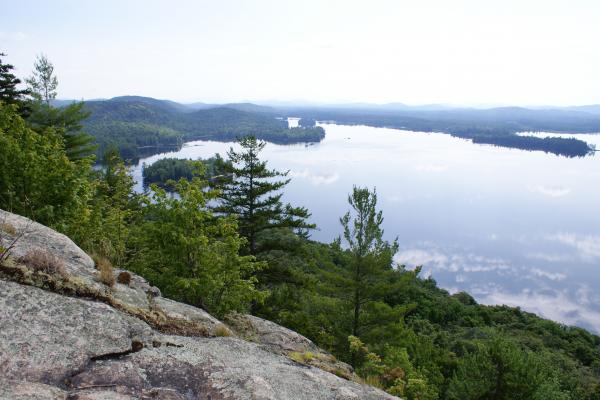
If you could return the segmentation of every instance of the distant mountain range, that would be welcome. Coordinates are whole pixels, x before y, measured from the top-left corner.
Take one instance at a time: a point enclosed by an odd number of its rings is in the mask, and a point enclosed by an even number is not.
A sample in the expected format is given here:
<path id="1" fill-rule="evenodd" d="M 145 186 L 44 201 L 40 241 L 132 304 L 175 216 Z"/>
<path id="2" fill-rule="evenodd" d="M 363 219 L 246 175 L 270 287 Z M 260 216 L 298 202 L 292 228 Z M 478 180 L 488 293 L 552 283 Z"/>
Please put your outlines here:
<path id="1" fill-rule="evenodd" d="M 600 115 L 600 104 L 573 106 L 531 106 L 527 107 L 517 106 L 488 106 L 468 107 L 449 104 L 437 104 L 409 105 L 398 102 L 378 104 L 374 103 L 316 103 L 295 101 L 265 102 L 222 103 L 224 104 L 199 102 L 189 103 L 184 103 L 167 100 L 161 100 L 148 97 L 136 96 L 121 96 L 108 99 L 98 99 L 84 100 L 88 102 L 138 102 L 158 105 L 162 103 L 182 112 L 189 112 L 217 108 L 229 108 L 241 111 L 279 115 L 290 110 L 305 110 L 309 109 L 330 110 L 341 110 L 387 112 L 435 112 L 442 111 L 451 114 L 467 114 L 471 116 L 478 113 L 486 114 L 520 112 L 525 113 L 529 112 L 533 113 L 542 112 L 550 113 L 561 112 L 573 112 Z M 51 104 L 58 107 L 64 106 L 80 100 L 70 99 L 54 99 Z"/>
<path id="2" fill-rule="evenodd" d="M 100 154 L 110 145 L 116 145 L 125 158 L 137 158 L 145 152 L 156 152 L 159 146 L 180 146 L 184 141 L 197 139 L 230 140 L 249 134 L 277 143 L 312 142 L 321 140 L 324 136 L 323 130 L 313 125 L 315 121 L 335 121 L 340 124 L 363 125 L 429 132 L 433 131 L 447 133 L 481 143 L 532 150 L 540 150 L 567 156 L 584 156 L 592 150 L 585 142 L 574 139 L 544 139 L 516 135 L 516 133 L 533 131 L 575 133 L 600 133 L 600 105 L 528 108 L 522 107 L 468 108 L 438 104 L 411 106 L 400 103 L 378 104 L 359 103 L 330 105 L 289 104 L 267 105 L 248 103 L 233 103 L 223 104 L 193 103 L 187 104 L 138 96 L 121 96 L 116 98 L 85 101 L 91 116 L 85 123 L 87 130 L 97 138 Z M 300 117 L 304 121 L 300 128 L 289 129 L 284 119 L 289 116 Z M 56 106 L 68 105 L 75 100 L 54 100 Z"/>

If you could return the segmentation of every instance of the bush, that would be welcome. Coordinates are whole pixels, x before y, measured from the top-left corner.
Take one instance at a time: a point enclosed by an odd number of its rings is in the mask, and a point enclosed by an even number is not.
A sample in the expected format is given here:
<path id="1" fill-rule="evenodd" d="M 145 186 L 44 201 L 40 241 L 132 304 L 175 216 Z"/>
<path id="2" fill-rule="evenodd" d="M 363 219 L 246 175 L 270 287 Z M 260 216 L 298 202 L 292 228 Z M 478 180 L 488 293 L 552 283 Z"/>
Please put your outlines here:
<path id="1" fill-rule="evenodd" d="M 124 284 L 129 286 L 131 282 L 131 273 L 130 273 L 126 271 L 123 271 L 119 273 L 117 277 L 117 282 L 121 284 Z"/>
<path id="2" fill-rule="evenodd" d="M 50 275 L 58 275 L 65 276 L 66 272 L 65 265 L 61 260 L 51 253 L 42 249 L 34 249 L 19 259 L 20 262 L 28 266 L 38 272 L 41 272 Z"/>

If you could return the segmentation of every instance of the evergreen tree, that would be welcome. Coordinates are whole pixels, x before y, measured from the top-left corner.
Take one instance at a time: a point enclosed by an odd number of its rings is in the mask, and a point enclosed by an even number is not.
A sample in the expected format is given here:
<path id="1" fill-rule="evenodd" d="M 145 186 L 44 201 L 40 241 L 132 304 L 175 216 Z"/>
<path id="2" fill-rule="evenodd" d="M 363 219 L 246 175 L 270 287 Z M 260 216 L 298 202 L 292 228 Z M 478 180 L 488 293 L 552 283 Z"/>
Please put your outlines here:
<path id="1" fill-rule="evenodd" d="M 14 69 L 13 65 L 3 63 L 1 58 L 7 55 L 3 53 L 0 53 L 0 101 L 6 104 L 16 104 L 20 109 L 24 106 L 25 96 L 29 94 L 29 91 L 25 89 L 19 89 L 18 86 L 21 82 L 11 71 Z"/>
<path id="2" fill-rule="evenodd" d="M 53 127 L 59 129 L 62 134 L 65 146 L 66 153 L 71 160 L 76 161 L 88 158 L 95 154 L 96 146 L 94 137 L 83 131 L 82 121 L 86 119 L 90 114 L 85 108 L 85 102 L 77 102 L 64 107 L 56 107 L 50 106 L 43 102 L 33 101 L 30 105 L 31 112 L 27 120 L 31 127 L 39 132 L 47 127 Z"/>
<path id="3" fill-rule="evenodd" d="M 82 121 L 89 117 L 90 113 L 86 110 L 83 102 L 76 102 L 65 107 L 58 108 L 51 105 L 51 101 L 56 97 L 56 90 L 58 86 L 58 80 L 54 73 L 54 66 L 44 55 L 40 55 L 34 65 L 34 71 L 32 76 L 26 80 L 32 100 L 29 105 L 31 112 L 27 119 L 32 128 L 40 132 L 49 127 L 53 127 L 62 133 L 66 152 L 69 159 L 76 161 L 88 158 L 94 154 L 96 147 L 93 137 L 83 131 Z"/>
<path id="4" fill-rule="evenodd" d="M 352 194 L 347 197 L 353 212 L 348 211 L 340 220 L 344 230 L 343 236 L 349 248 L 350 257 L 348 264 L 348 290 L 351 295 L 351 302 L 353 311 L 352 324 L 352 336 L 360 337 L 362 322 L 361 315 L 364 307 L 377 300 L 382 300 L 389 288 L 386 284 L 386 278 L 392 270 L 393 255 L 398 251 L 397 239 L 392 243 L 383 240 L 383 231 L 381 227 L 383 220 L 382 212 L 376 210 L 377 198 L 376 191 L 371 192 L 366 188 L 360 188 L 354 187 Z"/>
<path id="5" fill-rule="evenodd" d="M 496 337 L 492 339 L 488 345 L 481 344 L 459 362 L 457 369 L 449 385 L 448 392 L 448 399 L 496 400 L 557 399 L 568 399 L 553 376 L 556 372 L 548 368 L 540 356 L 530 351 L 524 350 L 511 341 Z"/>
<path id="6" fill-rule="evenodd" d="M 255 255 L 259 252 L 259 241 L 261 233 L 276 228 L 291 228 L 304 235 L 308 229 L 313 229 L 314 225 L 306 221 L 310 215 L 307 209 L 303 207 L 294 207 L 289 204 L 283 204 L 281 200 L 282 194 L 281 190 L 289 183 L 289 179 L 276 180 L 279 178 L 285 178 L 289 172 L 281 172 L 267 168 L 267 162 L 259 160 L 259 154 L 265 146 L 266 142 L 257 140 L 254 136 L 248 136 L 239 140 L 242 150 L 236 152 L 232 147 L 227 154 L 228 158 L 226 162 L 221 162 L 219 167 L 221 172 L 222 179 L 215 181 L 215 185 L 221 190 L 220 203 L 216 210 L 227 215 L 232 215 L 238 217 L 240 234 L 248 239 L 248 253 Z"/>
<path id="7" fill-rule="evenodd" d="M 133 191 L 134 181 L 127 167 L 119 156 L 117 148 L 113 147 L 106 151 L 102 161 L 103 168 L 97 171 L 91 183 L 93 190 L 93 194 L 88 203 L 88 211 L 83 217 L 81 222 L 71 234 L 72 238 L 77 241 L 79 245 L 91 254 L 106 258 L 115 265 L 122 266 L 126 262 L 128 242 L 130 238 L 131 227 L 138 222 L 141 212 L 140 196 Z"/>
<path id="8" fill-rule="evenodd" d="M 90 192 L 89 179 L 92 164 L 88 161 L 79 163 L 71 162 L 66 155 L 61 133 L 52 127 L 46 128 L 39 133 L 31 129 L 16 111 L 16 106 L 11 106 L 0 103 L 0 208 L 26 216 L 64 232 L 77 223 L 78 218 L 82 215 Z"/>
<path id="9" fill-rule="evenodd" d="M 44 102 L 49 107 L 51 100 L 55 99 L 57 94 L 56 90 L 58 85 L 58 80 L 54 72 L 54 66 L 44 54 L 38 56 L 34 64 L 34 70 L 32 76 L 26 79 L 27 84 L 31 95 L 35 100 Z"/>
<path id="10" fill-rule="evenodd" d="M 172 185 L 177 196 L 171 196 L 157 186 L 152 184 L 152 197 L 144 201 L 142 222 L 136 226 L 136 232 L 133 236 L 135 243 L 135 254 L 130 264 L 131 269 L 143 275 L 160 288 L 166 296 L 204 308 L 218 315 L 223 315 L 231 311 L 247 312 L 251 302 L 260 301 L 264 298 L 265 293 L 256 289 L 254 273 L 265 266 L 260 262 L 255 262 L 253 256 L 240 256 L 239 251 L 246 239 L 239 236 L 235 219 L 230 217 L 216 217 L 206 205 L 216 197 L 215 191 L 208 189 L 207 182 L 196 176 L 190 181 L 182 179 Z"/>

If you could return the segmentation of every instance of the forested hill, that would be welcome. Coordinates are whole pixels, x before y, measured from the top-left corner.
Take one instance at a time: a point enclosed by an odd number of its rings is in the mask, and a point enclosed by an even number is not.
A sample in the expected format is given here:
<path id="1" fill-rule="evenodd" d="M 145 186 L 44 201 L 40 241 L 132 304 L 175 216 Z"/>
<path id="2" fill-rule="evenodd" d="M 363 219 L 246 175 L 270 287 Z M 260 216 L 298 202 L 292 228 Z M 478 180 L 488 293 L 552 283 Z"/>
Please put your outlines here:
<path id="1" fill-rule="evenodd" d="M 84 123 L 86 130 L 95 137 L 98 144 L 97 154 L 101 156 L 109 145 L 116 145 L 125 159 L 133 159 L 159 151 L 169 146 L 178 147 L 185 141 L 198 139 L 231 140 L 246 135 L 251 135 L 275 143 L 318 142 L 325 136 L 324 130 L 313 123 L 300 123 L 300 127 L 289 129 L 285 120 L 287 116 L 301 117 L 303 121 L 334 121 L 340 124 L 364 125 L 430 132 L 443 132 L 478 143 L 536 151 L 543 151 L 568 157 L 585 156 L 593 150 L 585 141 L 565 138 L 545 138 L 517 135 L 517 133 L 533 131 L 575 133 L 587 133 L 600 132 L 600 114 L 593 112 L 598 108 L 593 106 L 547 109 L 532 109 L 517 107 L 507 107 L 484 109 L 462 108 L 451 108 L 440 106 L 413 107 L 395 104 L 386 106 L 364 105 L 293 107 L 273 107 L 248 103 L 234 103 L 219 105 L 204 103 L 183 104 L 171 101 L 137 96 L 123 96 L 105 100 L 92 100 L 85 103 L 90 116 Z"/>
<path id="2" fill-rule="evenodd" d="M 96 138 L 98 145 L 97 155 L 102 155 L 108 146 L 115 145 L 125 159 L 134 159 L 168 146 L 178 147 L 185 141 L 199 139 L 232 140 L 245 135 L 252 135 L 265 140 L 276 143 L 316 142 L 325 136 L 322 128 L 314 127 L 289 129 L 285 120 L 275 118 L 279 115 L 272 108 L 247 104 L 230 104 L 222 106 L 213 106 L 207 105 L 198 109 L 197 105 L 188 106 L 171 101 L 135 96 L 126 96 L 105 100 L 88 101 L 84 105 L 91 115 L 84 122 L 85 130 Z"/>
<path id="3" fill-rule="evenodd" d="M 593 106 L 555 109 L 532 109 L 517 107 L 505 107 L 486 109 L 460 108 L 392 106 L 371 106 L 359 105 L 344 107 L 340 106 L 324 107 L 289 107 L 284 110 L 289 114 L 311 120 L 332 121 L 341 124 L 374 126 L 428 132 L 441 132 L 472 140 L 476 143 L 482 143 L 527 150 L 537 150 L 570 157 L 588 155 L 591 149 L 584 140 L 556 138 L 539 138 L 531 136 L 518 136 L 519 132 L 593 133 L 600 132 L 600 115 L 589 111 L 597 109 Z"/>

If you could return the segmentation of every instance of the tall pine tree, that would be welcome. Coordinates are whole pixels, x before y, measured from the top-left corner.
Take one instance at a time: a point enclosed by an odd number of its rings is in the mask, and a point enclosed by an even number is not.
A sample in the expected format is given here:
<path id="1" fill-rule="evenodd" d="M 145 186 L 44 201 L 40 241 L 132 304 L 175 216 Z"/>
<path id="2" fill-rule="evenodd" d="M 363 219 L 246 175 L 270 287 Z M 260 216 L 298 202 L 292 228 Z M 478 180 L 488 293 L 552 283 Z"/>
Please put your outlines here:
<path id="1" fill-rule="evenodd" d="M 83 131 L 82 123 L 90 114 L 85 108 L 83 102 L 75 102 L 65 107 L 53 107 L 51 102 L 57 95 L 58 80 L 54 72 L 54 65 L 42 54 L 35 62 L 33 75 L 26 80 L 29 88 L 29 93 L 32 99 L 30 103 L 31 112 L 27 119 L 28 122 L 33 129 L 39 132 L 48 127 L 52 127 L 62 134 L 67 155 L 71 161 L 77 161 L 91 157 L 97 147 L 92 136 Z"/>
<path id="2" fill-rule="evenodd" d="M 216 184 L 221 191 L 220 203 L 216 210 L 227 215 L 233 215 L 238 218 L 240 234 L 248 239 L 247 253 L 255 255 L 260 251 L 260 235 L 265 231 L 276 228 L 290 228 L 295 230 L 299 233 L 306 234 L 308 229 L 314 229 L 314 225 L 306 222 L 310 215 L 307 209 L 303 207 L 294 207 L 289 204 L 283 204 L 281 198 L 283 193 L 279 191 L 291 181 L 286 177 L 289 172 L 281 172 L 267 168 L 267 162 L 259 160 L 259 153 L 264 149 L 266 142 L 257 140 L 254 136 L 248 136 L 239 140 L 241 151 L 236 151 L 232 148 L 227 152 L 228 159 L 221 162 L 219 166 L 222 178 Z"/>

